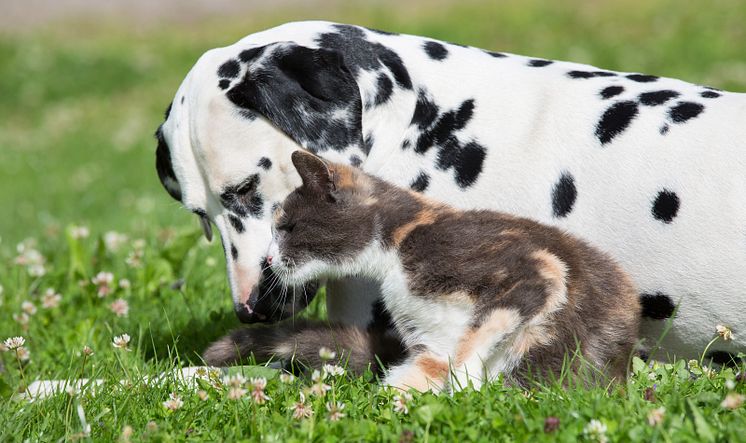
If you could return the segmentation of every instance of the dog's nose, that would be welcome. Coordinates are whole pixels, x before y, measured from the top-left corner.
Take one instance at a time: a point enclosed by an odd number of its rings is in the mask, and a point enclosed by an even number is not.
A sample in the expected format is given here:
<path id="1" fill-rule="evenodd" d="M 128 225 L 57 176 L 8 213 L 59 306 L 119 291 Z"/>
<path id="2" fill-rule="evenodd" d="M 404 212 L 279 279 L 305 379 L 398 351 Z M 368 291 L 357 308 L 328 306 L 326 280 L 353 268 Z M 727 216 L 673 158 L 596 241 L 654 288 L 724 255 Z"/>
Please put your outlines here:
<path id="1" fill-rule="evenodd" d="M 243 323 L 251 323 L 254 319 L 254 313 L 248 305 L 242 303 L 236 304 L 235 309 L 236 314 L 239 320 Z"/>

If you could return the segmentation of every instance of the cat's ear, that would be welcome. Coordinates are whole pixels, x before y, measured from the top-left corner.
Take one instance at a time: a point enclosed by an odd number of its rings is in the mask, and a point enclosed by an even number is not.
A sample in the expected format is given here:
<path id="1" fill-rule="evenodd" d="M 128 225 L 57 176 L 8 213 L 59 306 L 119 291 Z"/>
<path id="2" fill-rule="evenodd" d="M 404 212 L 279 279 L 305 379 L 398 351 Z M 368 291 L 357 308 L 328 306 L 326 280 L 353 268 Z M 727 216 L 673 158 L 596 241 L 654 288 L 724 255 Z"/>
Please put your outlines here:
<path id="1" fill-rule="evenodd" d="M 330 197 L 332 193 L 335 189 L 333 173 L 325 162 L 319 157 L 307 151 L 301 150 L 296 150 L 291 155 L 291 160 L 302 180 L 304 188 L 314 193 Z"/>

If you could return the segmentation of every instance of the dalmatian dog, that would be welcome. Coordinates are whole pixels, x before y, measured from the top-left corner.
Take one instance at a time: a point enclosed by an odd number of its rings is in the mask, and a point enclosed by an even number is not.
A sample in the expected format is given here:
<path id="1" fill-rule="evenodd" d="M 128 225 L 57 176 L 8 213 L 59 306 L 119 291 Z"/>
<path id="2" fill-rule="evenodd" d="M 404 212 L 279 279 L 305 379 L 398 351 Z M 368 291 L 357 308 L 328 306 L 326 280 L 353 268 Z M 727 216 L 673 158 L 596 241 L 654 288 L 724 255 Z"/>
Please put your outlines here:
<path id="1" fill-rule="evenodd" d="M 157 172 L 168 193 L 199 217 L 208 236 L 214 223 L 222 239 L 236 314 L 244 322 L 272 322 L 301 310 L 315 292 L 316 284 L 295 288 L 280 288 L 266 266 L 273 209 L 301 182 L 290 162 L 291 152 L 304 148 L 329 160 L 353 165 L 391 182 L 461 208 L 483 208 L 508 212 L 560 227 L 597 245 L 619 260 L 638 285 L 645 318 L 642 333 L 648 345 L 659 350 L 655 358 L 700 356 L 720 324 L 734 330 L 733 340 L 719 340 L 709 348 L 712 361 L 724 363 L 746 348 L 746 101 L 745 95 L 646 74 L 615 72 L 586 65 L 495 52 L 409 35 L 401 35 L 348 25 L 314 21 L 290 23 L 250 35 L 230 46 L 207 51 L 185 77 L 157 133 Z M 326 282 L 329 320 L 341 327 L 368 331 L 386 321 L 376 286 L 359 278 Z M 251 346 L 270 346 L 253 336 Z"/>

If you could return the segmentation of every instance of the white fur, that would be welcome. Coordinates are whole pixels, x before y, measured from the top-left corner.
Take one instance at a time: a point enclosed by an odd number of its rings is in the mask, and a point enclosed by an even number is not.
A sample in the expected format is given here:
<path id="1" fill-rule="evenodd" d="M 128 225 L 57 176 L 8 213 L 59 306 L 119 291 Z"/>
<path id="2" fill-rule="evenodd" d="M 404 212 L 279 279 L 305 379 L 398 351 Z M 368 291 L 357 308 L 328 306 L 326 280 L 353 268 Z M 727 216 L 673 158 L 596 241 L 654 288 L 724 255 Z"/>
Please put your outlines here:
<path id="1" fill-rule="evenodd" d="M 392 182 L 406 187 L 421 170 L 432 175 L 426 195 L 462 208 L 489 208 L 525 216 L 566 229 L 612 254 L 631 274 L 642 292 L 664 292 L 682 304 L 668 334 L 662 342 L 664 352 L 696 358 L 713 336 L 719 322 L 734 329 L 734 340 L 713 347 L 731 351 L 746 350 L 746 320 L 742 313 L 746 300 L 746 124 L 746 98 L 741 94 L 723 92 L 718 99 L 699 98 L 700 87 L 677 80 L 662 78 L 650 84 L 602 78 L 575 80 L 564 75 L 569 70 L 596 70 L 590 66 L 561 62 L 540 68 L 525 67 L 528 58 L 514 55 L 496 60 L 478 49 L 448 46 L 449 57 L 440 63 L 429 60 L 421 47 L 424 38 L 403 35 L 389 36 L 367 32 L 367 38 L 392 47 L 402 59 L 416 87 L 426 87 L 442 110 L 456 108 L 462 101 L 474 97 L 476 105 L 473 121 L 457 135 L 462 141 L 476 140 L 489 150 L 478 182 L 464 190 L 454 184 L 453 171 L 435 169 L 436 147 L 422 157 L 399 146 L 412 135 L 408 129 L 417 93 L 397 88 L 389 103 L 363 113 L 363 132 L 377 135 L 372 150 L 360 167 Z M 216 68 L 246 48 L 285 40 L 314 48 L 317 34 L 332 31 L 330 22 L 292 23 L 251 35 L 231 46 L 208 51 L 197 63 L 178 90 L 170 117 L 164 125 L 164 135 L 171 149 L 175 171 L 187 208 L 204 208 L 215 221 L 225 214 L 216 197 L 224 186 L 236 183 L 255 171 L 256 161 L 265 155 L 275 163 L 273 179 L 262 181 L 261 190 L 270 202 L 279 202 L 300 182 L 289 161 L 291 151 L 300 147 L 262 117 L 250 122 L 240 117 L 217 85 Z M 596 123 L 613 101 L 634 98 L 644 91 L 672 89 L 683 93 L 679 99 L 704 103 L 705 112 L 684 124 L 672 124 L 664 137 L 658 131 L 665 121 L 666 106 L 641 107 L 633 124 L 609 144 L 601 146 L 593 133 Z M 256 283 L 257 268 L 269 245 L 269 208 L 265 217 L 239 237 L 221 230 L 240 251 L 241 263 L 229 265 L 232 290 L 237 301 Z M 562 170 L 573 174 L 579 195 L 569 217 L 557 219 L 552 216 L 551 191 Z M 652 200 L 663 187 L 677 191 L 682 203 L 674 223 L 665 224 L 651 216 Z M 370 318 L 351 308 L 328 311 L 337 317 L 332 320 L 365 325 Z M 622 81 L 626 91 L 620 96 L 604 101 L 597 95 L 602 86 Z M 644 332 L 649 341 L 656 342 L 665 324 L 661 321 L 646 321 Z M 362 154 L 358 148 L 342 153 L 327 150 L 321 154 L 329 160 L 348 162 L 350 153 Z M 364 100 L 373 79 L 362 76 L 358 80 Z M 330 294 L 334 304 L 348 292 Z M 344 292 L 344 280 L 329 287 Z M 402 302 L 402 309 L 413 309 L 415 302 Z M 430 318 L 441 315 L 427 311 Z"/>

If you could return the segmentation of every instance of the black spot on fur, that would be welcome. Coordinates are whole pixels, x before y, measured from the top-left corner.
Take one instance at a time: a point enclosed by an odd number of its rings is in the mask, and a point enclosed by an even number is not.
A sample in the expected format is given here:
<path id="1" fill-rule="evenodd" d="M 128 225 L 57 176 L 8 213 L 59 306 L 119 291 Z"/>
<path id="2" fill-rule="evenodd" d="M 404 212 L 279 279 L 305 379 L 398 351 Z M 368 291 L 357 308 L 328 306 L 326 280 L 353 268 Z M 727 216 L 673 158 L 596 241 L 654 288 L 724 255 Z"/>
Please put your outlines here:
<path id="1" fill-rule="evenodd" d="M 653 217 L 658 220 L 662 221 L 665 223 L 670 223 L 677 215 L 680 205 L 680 200 L 676 193 L 665 189 L 658 193 L 653 203 L 652 210 Z"/>
<path id="2" fill-rule="evenodd" d="M 577 192 L 573 176 L 567 172 L 563 172 L 554 187 L 552 193 L 552 206 L 554 217 L 566 217 L 571 212 L 577 196 Z"/>
<path id="3" fill-rule="evenodd" d="M 171 197 L 178 201 L 181 201 L 182 197 L 180 188 L 174 188 L 173 184 L 178 183 L 173 168 L 170 154 L 170 150 L 163 136 L 161 127 L 159 127 L 155 134 L 157 140 L 156 159 L 156 168 L 159 179 L 164 187 Z M 172 186 L 166 186 L 169 182 Z"/>
<path id="4" fill-rule="evenodd" d="M 173 103 L 170 103 L 166 109 L 164 113 L 164 120 L 167 120 L 170 115 L 170 111 L 171 113 Z"/>
<path id="5" fill-rule="evenodd" d="M 243 50 L 239 55 L 240 62 L 249 63 L 253 61 L 262 55 L 266 47 L 262 46 L 263 47 L 259 47 Z"/>
<path id="6" fill-rule="evenodd" d="M 669 118 L 675 123 L 683 123 L 691 119 L 696 117 L 703 112 L 704 108 L 702 104 L 691 102 L 680 102 L 669 110 Z"/>
<path id="7" fill-rule="evenodd" d="M 184 104 L 185 100 L 185 96 L 182 96 L 180 100 L 180 103 L 183 104 Z"/>
<path id="8" fill-rule="evenodd" d="M 462 189 L 473 185 L 476 181 L 483 168 L 483 163 L 486 156 L 486 149 L 481 145 L 473 141 L 463 146 L 457 146 L 443 147 L 439 152 L 436 165 L 440 169 L 445 170 L 452 167 L 455 171 L 455 178 L 456 182 Z"/>
<path id="9" fill-rule="evenodd" d="M 270 159 L 266 157 L 261 157 L 258 163 L 258 166 L 266 170 L 268 170 L 272 167 L 272 163 Z"/>
<path id="10" fill-rule="evenodd" d="M 424 192 L 429 185 L 430 181 L 430 177 L 425 171 L 421 171 L 419 175 L 414 179 L 410 185 L 411 189 L 417 192 Z"/>
<path id="11" fill-rule="evenodd" d="M 700 93 L 700 96 L 704 98 L 717 98 L 721 96 L 721 94 L 717 92 L 709 90 L 708 91 L 704 91 Z"/>
<path id="12" fill-rule="evenodd" d="M 416 125 L 421 130 L 426 128 L 437 118 L 439 110 L 438 106 L 433 101 L 429 99 L 424 91 L 420 90 L 418 94 L 418 97 L 412 119 L 411 124 Z"/>
<path id="13" fill-rule="evenodd" d="M 386 31 L 381 30 L 372 28 L 365 28 L 368 30 L 374 33 L 382 35 L 393 36 L 398 35 L 398 33 Z"/>
<path id="14" fill-rule="evenodd" d="M 349 161 L 352 166 L 358 167 L 361 165 L 362 161 L 357 155 L 352 155 L 351 157 L 350 155 Z"/>
<path id="15" fill-rule="evenodd" d="M 246 70 L 242 78 L 234 83 L 226 95 L 236 106 L 259 113 L 281 129 L 297 143 L 314 152 L 330 149 L 342 151 L 349 147 L 362 145 L 361 129 L 362 105 L 358 87 L 340 52 L 331 50 L 302 47 L 291 43 L 274 43 L 274 50 L 264 58 L 261 66 Z M 289 108 L 298 112 L 288 112 Z"/>
<path id="16" fill-rule="evenodd" d="M 639 74 L 630 74 L 625 77 L 636 82 L 645 83 L 653 82 L 658 80 L 660 78 L 659 77 L 651 75 Z"/>
<path id="17" fill-rule="evenodd" d="M 429 121 L 418 118 L 419 122 L 426 124 L 432 124 L 432 126 L 421 134 L 417 141 L 415 152 L 420 153 L 426 153 L 433 145 L 454 145 L 459 143 L 454 133 L 455 132 L 463 129 L 471 119 L 473 115 L 474 105 L 474 99 L 463 101 L 458 110 L 453 110 L 445 112 L 434 121 Z M 427 98 L 424 101 L 429 102 L 425 107 L 428 112 L 438 108 Z M 417 113 L 417 106 L 414 112 Z"/>
<path id="18" fill-rule="evenodd" d="M 233 245 L 231 245 L 231 257 L 232 257 L 234 261 L 236 261 L 238 257 L 238 252 L 237 248 Z"/>
<path id="19" fill-rule="evenodd" d="M 402 143 L 401 147 L 403 151 L 404 150 L 408 149 L 410 147 L 411 143 L 409 139 L 405 139 Z"/>
<path id="20" fill-rule="evenodd" d="M 321 34 L 316 40 L 320 47 L 339 51 L 342 55 L 345 63 L 352 71 L 355 76 L 362 70 L 375 71 L 385 67 L 390 71 L 398 85 L 404 89 L 413 89 L 410 76 L 398 54 L 390 48 L 378 43 L 367 40 L 364 31 L 359 27 L 348 25 L 333 25 L 337 32 Z"/>
<path id="21" fill-rule="evenodd" d="M 218 86 L 223 90 L 227 89 L 230 85 L 230 81 L 231 80 L 223 79 L 219 81 Z"/>
<path id="22" fill-rule="evenodd" d="M 648 318 L 659 320 L 670 318 L 674 313 L 676 307 L 671 297 L 660 292 L 652 293 L 643 293 L 640 298 L 642 309 L 642 316 Z"/>
<path id="23" fill-rule="evenodd" d="M 677 97 L 680 95 L 678 92 L 671 90 L 661 90 L 657 91 L 647 92 L 640 94 L 639 98 L 640 102 L 644 105 L 651 106 L 656 106 L 661 105 L 672 99 Z"/>
<path id="24" fill-rule="evenodd" d="M 261 195 L 257 193 L 257 194 L 253 195 L 249 203 L 248 208 L 249 214 L 256 218 L 260 218 L 263 214 L 263 209 L 264 201 Z"/>
<path id="25" fill-rule="evenodd" d="M 601 90 L 600 94 L 603 99 L 608 99 L 612 97 L 616 96 L 620 94 L 624 91 L 624 87 L 616 85 L 615 86 L 611 86 L 607 87 L 602 90 Z"/>
<path id="26" fill-rule="evenodd" d="M 606 110 L 597 125 L 595 133 L 597 137 L 602 144 L 606 144 L 624 131 L 638 114 L 638 106 L 636 102 L 630 101 L 624 101 L 616 103 Z"/>
<path id="27" fill-rule="evenodd" d="M 484 52 L 489 55 L 495 58 L 504 58 L 508 56 L 504 53 L 492 51 L 487 51 L 485 50 Z"/>
<path id="28" fill-rule="evenodd" d="M 576 71 L 571 71 L 566 74 L 573 79 L 586 79 L 598 77 L 610 77 L 618 75 L 612 72 L 604 71 L 580 71 L 574 70 Z"/>
<path id="29" fill-rule="evenodd" d="M 376 106 L 380 105 L 388 101 L 391 96 L 393 92 L 393 84 L 389 76 L 384 73 L 379 73 L 377 80 L 377 91 L 374 102 Z"/>
<path id="30" fill-rule="evenodd" d="M 219 67 L 218 72 L 218 76 L 222 78 L 233 78 L 237 77 L 240 71 L 240 64 L 235 60 L 228 60 Z"/>
<path id="31" fill-rule="evenodd" d="M 234 228 L 237 232 L 238 233 L 243 233 L 245 229 L 245 228 L 241 220 L 237 217 L 229 213 L 228 217 L 229 221 Z"/>
<path id="32" fill-rule="evenodd" d="M 660 129 L 659 131 L 661 135 L 664 135 L 668 133 L 670 129 L 670 127 L 668 124 L 664 124 Z"/>
<path id="33" fill-rule="evenodd" d="M 374 138 L 372 134 L 373 133 L 368 133 L 365 137 L 363 145 L 363 152 L 367 155 L 369 154 L 373 146 L 374 142 Z"/>
<path id="34" fill-rule="evenodd" d="M 427 95 L 424 91 L 420 91 L 411 124 L 416 126 L 422 131 L 417 139 L 414 149 L 417 154 L 424 154 L 433 147 L 438 147 L 438 152 L 436 165 L 440 170 L 454 169 L 456 183 L 463 188 L 470 186 L 475 182 L 482 169 L 482 165 L 486 154 L 486 149 L 474 140 L 464 144 L 458 139 L 456 133 L 464 128 L 472 118 L 475 105 L 473 99 L 462 102 L 458 109 L 451 110 L 438 115 L 439 111 L 437 106 Z"/>
<path id="35" fill-rule="evenodd" d="M 445 59 L 449 55 L 448 51 L 446 47 L 440 43 L 433 41 L 428 41 L 423 44 L 423 48 L 429 57 L 434 60 L 441 61 Z"/>
<path id="36" fill-rule="evenodd" d="M 258 116 L 258 114 L 250 110 L 246 109 L 238 109 L 238 114 L 243 118 L 249 121 L 251 121 L 255 120 Z"/>
<path id="37" fill-rule="evenodd" d="M 532 59 L 527 62 L 527 66 L 534 67 L 544 67 L 554 63 L 554 62 L 550 60 L 540 59 Z"/>
<path id="38" fill-rule="evenodd" d="M 706 358 L 711 360 L 713 363 L 729 367 L 735 367 L 742 363 L 743 359 L 739 358 L 737 354 L 725 351 L 717 350 L 709 352 L 706 356 Z"/>

